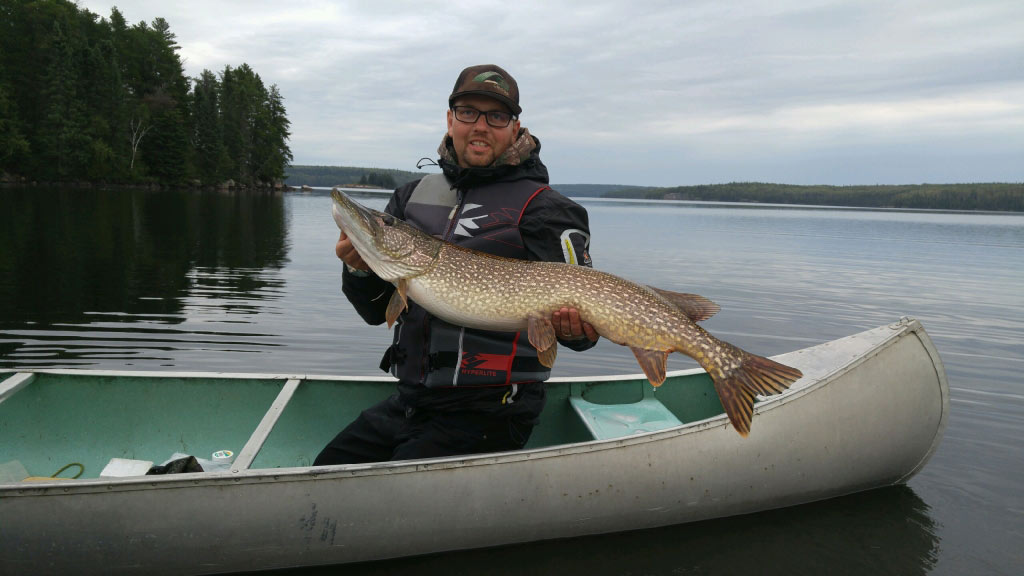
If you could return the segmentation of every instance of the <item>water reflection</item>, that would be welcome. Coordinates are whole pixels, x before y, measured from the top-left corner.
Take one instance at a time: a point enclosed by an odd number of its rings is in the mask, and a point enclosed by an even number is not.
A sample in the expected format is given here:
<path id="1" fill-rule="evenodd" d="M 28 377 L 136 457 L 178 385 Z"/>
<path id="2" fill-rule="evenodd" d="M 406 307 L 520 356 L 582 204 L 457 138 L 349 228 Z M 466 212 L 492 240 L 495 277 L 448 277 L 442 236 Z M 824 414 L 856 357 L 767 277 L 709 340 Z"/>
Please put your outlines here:
<path id="1" fill-rule="evenodd" d="M 284 200 L 280 194 L 231 194 L 191 191 L 158 191 L 48 190 L 50 189 L 8 189 L 0 193 L 0 211 L 8 220 L 0 229 L 0 366 L 17 366 L 94 363 L 98 360 L 147 358 L 159 361 L 170 350 L 197 348 L 259 348 L 261 334 L 202 325 L 244 323 L 243 316 L 273 312 L 273 302 L 285 289 L 280 270 L 287 263 L 288 235 Z M 173 331 L 169 326 L 199 323 Z"/>
<path id="2" fill-rule="evenodd" d="M 940 542 L 926 503 L 908 486 L 896 486 L 807 505 L 744 516 L 648 530 L 555 541 L 346 566 L 343 573 L 358 576 L 414 574 L 418 576 L 445 575 L 456 573 L 484 573 L 492 575 L 518 575 L 524 573 L 578 575 L 603 574 L 675 575 L 680 574 L 750 574 L 790 576 L 794 574 L 909 575 L 926 574 L 935 567 Z M 277 571 L 272 574 L 337 574 L 336 567 Z"/>

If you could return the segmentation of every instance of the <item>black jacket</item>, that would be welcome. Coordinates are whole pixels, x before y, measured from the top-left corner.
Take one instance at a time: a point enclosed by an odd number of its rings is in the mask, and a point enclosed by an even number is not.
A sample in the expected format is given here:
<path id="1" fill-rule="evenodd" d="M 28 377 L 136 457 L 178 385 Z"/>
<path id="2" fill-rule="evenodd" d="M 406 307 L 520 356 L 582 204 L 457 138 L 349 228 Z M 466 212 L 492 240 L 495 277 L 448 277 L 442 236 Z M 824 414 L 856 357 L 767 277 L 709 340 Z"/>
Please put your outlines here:
<path id="1" fill-rule="evenodd" d="M 427 388 L 418 383 L 401 381 L 399 385 L 400 399 L 408 406 L 447 410 L 467 410 L 493 412 L 509 415 L 539 415 L 544 403 L 543 384 L 526 384 L 515 390 L 516 401 L 512 404 L 500 402 L 510 393 L 507 386 L 480 388 Z M 539 261 L 565 261 L 560 235 L 566 229 L 579 229 L 589 234 L 587 211 L 568 198 L 549 188 L 539 193 L 527 206 L 523 212 L 519 227 L 528 259 Z M 487 184 L 525 180 L 548 184 L 548 171 L 539 158 L 539 141 L 535 140 L 536 147 L 529 157 L 518 165 L 465 169 L 442 158 L 439 163 L 449 184 L 461 191 L 468 191 Z M 363 277 L 352 274 L 346 269 L 343 273 L 343 291 L 361 317 L 369 324 L 378 325 L 385 322 L 385 309 L 394 289 L 393 285 L 373 275 Z M 419 180 L 400 186 L 393 194 L 385 211 L 398 218 L 405 219 L 405 207 Z M 595 345 L 586 339 L 562 344 L 576 350 L 585 350 Z M 582 264 L 590 265 L 589 254 L 577 247 L 576 259 Z"/>

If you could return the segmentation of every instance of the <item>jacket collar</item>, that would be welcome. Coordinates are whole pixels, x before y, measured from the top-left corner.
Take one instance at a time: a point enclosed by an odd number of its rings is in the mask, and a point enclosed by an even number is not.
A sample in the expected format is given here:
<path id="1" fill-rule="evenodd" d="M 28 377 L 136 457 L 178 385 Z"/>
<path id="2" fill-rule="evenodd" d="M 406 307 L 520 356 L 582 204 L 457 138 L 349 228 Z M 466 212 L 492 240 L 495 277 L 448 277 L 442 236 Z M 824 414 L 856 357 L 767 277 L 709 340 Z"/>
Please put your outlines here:
<path id="1" fill-rule="evenodd" d="M 527 179 L 548 183 L 548 174 L 546 166 L 540 160 L 539 153 L 541 146 L 539 139 L 531 135 L 526 128 L 522 128 L 516 140 L 495 162 L 488 166 L 463 168 L 459 165 L 451 138 L 445 135 L 438 149 L 439 157 L 438 164 L 453 187 L 462 188 L 469 188 L 491 183 Z"/>

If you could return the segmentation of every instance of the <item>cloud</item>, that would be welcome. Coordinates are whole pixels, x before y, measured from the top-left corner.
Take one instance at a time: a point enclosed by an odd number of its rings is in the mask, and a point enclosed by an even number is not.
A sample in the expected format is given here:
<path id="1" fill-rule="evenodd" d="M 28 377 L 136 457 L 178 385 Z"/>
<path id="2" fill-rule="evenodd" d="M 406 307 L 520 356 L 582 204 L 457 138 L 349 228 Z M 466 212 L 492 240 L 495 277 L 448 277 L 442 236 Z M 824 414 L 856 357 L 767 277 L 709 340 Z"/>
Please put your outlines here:
<path id="1" fill-rule="evenodd" d="M 291 146 L 297 163 L 361 165 L 408 168 L 421 156 L 433 156 L 444 129 L 446 100 L 458 71 L 468 65 L 492 61 L 506 67 L 520 82 L 525 125 L 544 142 L 543 156 L 557 182 L 676 184 L 748 179 L 790 182 L 858 183 L 969 180 L 1024 180 L 1024 69 L 1022 65 L 1024 4 L 1016 0 L 883 2 L 878 0 L 623 2 L 595 1 L 543 2 L 290 2 L 287 7 L 269 1 L 184 2 L 117 2 L 129 22 L 165 17 L 177 37 L 189 76 L 245 62 L 282 91 L 292 124 Z M 79 4 L 106 17 L 113 2 L 82 0 Z"/>

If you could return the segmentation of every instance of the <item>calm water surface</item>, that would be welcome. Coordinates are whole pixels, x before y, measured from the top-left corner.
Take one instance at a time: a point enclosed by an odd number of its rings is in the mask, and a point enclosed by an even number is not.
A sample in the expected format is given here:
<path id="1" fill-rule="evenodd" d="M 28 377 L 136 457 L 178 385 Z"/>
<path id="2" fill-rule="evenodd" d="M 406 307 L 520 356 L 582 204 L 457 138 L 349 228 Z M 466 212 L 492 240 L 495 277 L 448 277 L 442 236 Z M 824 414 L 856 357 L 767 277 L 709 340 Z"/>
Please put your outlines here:
<path id="1" fill-rule="evenodd" d="M 841 337 L 909 315 L 921 320 L 938 347 L 950 379 L 952 412 L 943 442 L 928 466 L 906 485 L 784 510 L 655 530 L 352 566 L 346 574 L 550 573 L 579 574 L 869 574 L 1020 574 L 1024 569 L 1024 348 L 1024 215 L 881 211 L 685 203 L 582 200 L 590 212 L 595 266 L 651 285 L 709 296 L 723 307 L 705 326 L 713 333 L 751 351 L 771 355 Z M 260 371 L 284 373 L 372 374 L 390 335 L 383 327 L 364 326 L 340 294 L 340 263 L 332 253 L 337 234 L 327 194 L 252 194 L 0 189 L 0 368 L 65 367 L 160 370 Z M 603 341 L 593 352 L 559 355 L 556 376 L 638 371 L 629 350 Z M 688 358 L 673 354 L 669 369 L 694 366 Z M 364 196 L 365 204 L 382 208 L 385 197 Z"/>

